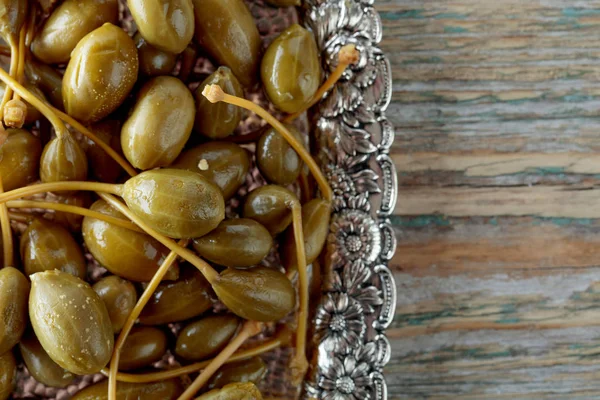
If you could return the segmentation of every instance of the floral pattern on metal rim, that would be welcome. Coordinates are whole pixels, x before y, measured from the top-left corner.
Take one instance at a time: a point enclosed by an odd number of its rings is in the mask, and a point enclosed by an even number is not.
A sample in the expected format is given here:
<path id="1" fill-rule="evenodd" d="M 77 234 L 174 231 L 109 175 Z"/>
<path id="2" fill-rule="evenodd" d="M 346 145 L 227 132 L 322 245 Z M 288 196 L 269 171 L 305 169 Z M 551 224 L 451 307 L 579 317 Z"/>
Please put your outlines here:
<path id="1" fill-rule="evenodd" d="M 330 72 L 336 67 L 338 50 L 345 44 L 354 44 L 360 52 L 360 60 L 347 71 L 331 92 L 317 105 L 313 119 L 319 150 L 319 160 L 334 192 L 334 211 L 327 243 L 326 290 L 316 312 L 314 332 L 318 363 L 305 384 L 305 397 L 332 400 L 387 399 L 387 389 L 381 370 L 390 358 L 390 345 L 384 332 L 392 320 L 396 302 L 395 286 L 392 275 L 386 264 L 395 252 L 395 237 L 388 218 L 393 210 L 397 195 L 396 170 L 388 155 L 395 131 L 384 115 L 390 101 L 392 84 L 390 64 L 377 45 L 381 39 L 382 28 L 380 19 L 370 0 L 305 0 L 303 23 L 315 33 L 325 71 Z"/>

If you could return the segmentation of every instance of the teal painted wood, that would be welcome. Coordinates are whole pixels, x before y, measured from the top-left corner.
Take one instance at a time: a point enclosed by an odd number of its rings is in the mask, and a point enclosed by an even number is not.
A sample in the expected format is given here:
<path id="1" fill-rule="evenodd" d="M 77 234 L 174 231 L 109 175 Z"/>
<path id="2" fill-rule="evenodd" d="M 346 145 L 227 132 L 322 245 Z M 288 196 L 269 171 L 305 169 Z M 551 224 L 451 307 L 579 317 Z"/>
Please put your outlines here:
<path id="1" fill-rule="evenodd" d="M 392 218 L 398 241 L 398 250 L 392 262 L 398 289 L 398 311 L 389 333 L 393 355 L 385 371 L 391 399 L 591 399 L 600 397 L 600 196 L 596 196 L 600 175 L 600 0 L 555 0 L 533 1 L 511 0 L 379 0 L 375 3 L 383 21 L 384 39 L 381 46 L 393 65 L 394 92 L 388 115 L 396 128 L 396 139 L 391 155 L 397 165 L 400 191 L 396 214 Z"/>

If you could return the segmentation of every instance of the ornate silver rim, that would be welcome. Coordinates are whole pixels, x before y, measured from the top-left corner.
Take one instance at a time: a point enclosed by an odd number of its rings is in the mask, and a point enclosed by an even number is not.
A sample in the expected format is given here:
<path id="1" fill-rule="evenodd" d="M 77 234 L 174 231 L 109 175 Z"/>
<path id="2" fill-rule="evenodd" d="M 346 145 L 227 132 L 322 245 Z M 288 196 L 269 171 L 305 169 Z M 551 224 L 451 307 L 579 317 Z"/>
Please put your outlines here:
<path id="1" fill-rule="evenodd" d="M 355 44 L 361 55 L 359 62 L 350 69 L 327 97 L 317 106 L 312 125 L 317 139 L 319 160 L 335 193 L 334 210 L 328 242 L 325 291 L 316 312 L 314 324 L 314 336 L 317 365 L 305 385 L 306 397 L 330 400 L 387 399 L 387 391 L 382 369 L 390 359 L 391 348 L 385 332 L 393 319 L 396 302 L 395 283 L 388 264 L 395 251 L 396 241 L 389 217 L 393 211 L 397 196 L 397 176 L 389 151 L 394 139 L 394 130 L 384 114 L 393 93 L 390 63 L 378 47 L 382 34 L 381 19 L 373 7 L 374 0 L 305 0 L 302 14 L 304 25 L 314 31 L 326 73 L 335 68 L 338 50 L 345 44 Z"/>

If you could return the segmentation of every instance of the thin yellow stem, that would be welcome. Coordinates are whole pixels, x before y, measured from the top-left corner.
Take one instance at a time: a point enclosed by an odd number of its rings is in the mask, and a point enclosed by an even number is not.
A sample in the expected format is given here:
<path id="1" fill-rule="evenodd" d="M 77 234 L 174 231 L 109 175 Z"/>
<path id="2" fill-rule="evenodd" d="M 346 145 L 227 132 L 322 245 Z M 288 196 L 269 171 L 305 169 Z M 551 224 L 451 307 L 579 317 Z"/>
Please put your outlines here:
<path id="1" fill-rule="evenodd" d="M 141 383 L 148 383 L 166 380 L 197 372 L 209 365 L 213 359 L 203 361 L 174 369 L 157 372 L 140 374 L 133 374 L 118 372 L 116 378 L 118 382 Z M 241 351 L 235 353 L 224 363 L 226 364 L 251 358 L 265 353 L 285 345 L 289 342 L 290 331 L 282 330 L 277 336 L 257 346 Z M 107 376 L 109 375 L 109 369 L 105 368 L 100 372 Z"/>
<path id="2" fill-rule="evenodd" d="M 10 200 L 14 200 L 37 194 L 49 192 L 72 191 L 80 191 L 84 190 L 89 191 L 97 191 L 119 195 L 121 194 L 122 189 L 122 185 L 102 183 L 98 182 L 76 181 L 66 181 L 62 182 L 57 182 L 41 183 L 16 189 L 0 194 L 0 204 Z"/>
<path id="3" fill-rule="evenodd" d="M 14 92 L 11 99 L 4 106 L 3 113 L 4 125 L 16 128 L 21 128 L 24 124 L 27 117 L 27 105 L 22 101 L 18 93 Z M 25 39 L 27 27 L 25 23 L 21 28 L 19 36 L 17 59 L 17 65 L 16 72 L 12 76 L 21 84 L 23 84 L 25 57 L 26 52 L 25 45 Z"/>
<path id="4" fill-rule="evenodd" d="M 295 138 L 286 127 L 263 108 L 256 104 L 248 100 L 225 93 L 219 85 L 207 85 L 204 89 L 202 93 L 209 101 L 213 103 L 221 101 L 247 109 L 254 112 L 266 121 L 281 134 L 298 154 L 308 167 L 318 184 L 324 197 L 327 201 L 331 201 L 333 196 L 332 191 L 327 181 L 315 161 L 310 154 L 305 148 L 302 143 Z"/>
<path id="5" fill-rule="evenodd" d="M 114 208 L 120 212 L 132 221 L 148 234 L 160 242 L 172 251 L 193 265 L 202 273 L 209 283 L 213 284 L 219 276 L 218 272 L 207 263 L 188 249 L 180 246 L 174 241 L 161 234 L 146 224 L 142 219 L 138 217 L 124 204 L 113 196 L 105 193 L 97 193 L 100 197 L 106 201 Z"/>
<path id="6" fill-rule="evenodd" d="M 10 88 L 20 95 L 26 101 L 41 112 L 51 123 L 55 130 L 58 137 L 68 134 L 67 128 L 62 121 L 53 110 L 40 99 L 34 95 L 20 84 L 8 74 L 4 70 L 0 69 L 0 78 L 7 86 L 6 94 Z M 2 113 L 3 113 L 5 102 L 2 106 Z"/>
<path id="7" fill-rule="evenodd" d="M 190 400 L 207 382 L 212 376 L 233 354 L 247 339 L 260 333 L 262 328 L 262 324 L 255 321 L 246 321 L 237 336 L 214 358 L 198 376 L 194 381 L 177 400 Z"/>
<path id="8" fill-rule="evenodd" d="M 302 220 L 302 210 L 301 206 L 298 202 L 294 202 L 291 207 L 294 237 L 296 248 L 297 267 L 299 284 L 299 307 L 297 319 L 296 343 L 294 356 L 290 362 L 291 375 L 293 384 L 296 385 L 300 384 L 308 368 L 308 362 L 306 358 L 306 343 L 308 316 L 309 296 L 308 279 Z"/>
<path id="9" fill-rule="evenodd" d="M 12 231 L 10 223 L 10 218 L 8 214 L 8 209 L 6 204 L 0 204 L 0 223 L 2 232 L 4 263 L 5 267 L 9 266 L 13 266 L 14 261 Z M 2 178 L 0 175 L 0 193 L 3 193 L 3 187 Z"/>
<path id="10" fill-rule="evenodd" d="M 10 49 L 11 53 L 11 58 L 10 65 L 9 74 L 7 74 L 2 70 L 3 73 L 10 77 L 15 76 L 18 65 L 18 44 L 16 44 L 13 37 L 9 42 Z M 12 97 L 13 92 L 11 87 L 5 82 L 6 85 L 4 95 L 0 104 L 0 120 L 3 120 L 4 112 L 4 108 L 6 104 Z"/>
<path id="11" fill-rule="evenodd" d="M 122 348 L 135 322 L 148 302 L 169 269 L 177 257 L 176 253 L 171 251 L 154 275 L 152 279 L 146 288 L 128 317 L 115 343 L 109 369 L 108 378 L 108 400 L 116 400 L 116 391 L 118 367 Z M 183 246 L 187 246 L 189 240 L 183 239 L 179 241 L 179 245 Z"/>
<path id="12" fill-rule="evenodd" d="M 26 48 L 25 47 L 25 39 L 27 31 L 27 24 L 24 24 L 20 32 L 19 38 L 18 57 L 18 61 L 16 75 L 16 79 L 19 83 L 23 82 L 25 63 Z M 15 93 L 12 99 L 20 99 L 19 93 Z"/>
<path id="13" fill-rule="evenodd" d="M 28 200 L 18 200 L 14 201 L 9 201 L 4 204 L 9 208 L 22 208 L 45 209 L 75 214 L 85 216 L 104 221 L 106 222 L 120 227 L 138 232 L 143 232 L 138 226 L 129 221 L 95 211 L 82 207 L 71 205 L 51 202 Z"/>
<path id="14" fill-rule="evenodd" d="M 327 91 L 329 91 L 341 77 L 348 66 L 357 62 L 359 57 L 359 53 L 353 44 L 342 46 L 338 54 L 338 64 L 335 70 L 330 74 L 328 78 L 312 97 L 310 101 L 305 104 L 302 109 L 293 114 L 286 116 L 283 120 L 284 123 L 288 123 L 292 121 L 319 101 Z"/>
<path id="15" fill-rule="evenodd" d="M 65 113 L 48 104 L 48 107 L 64 121 L 76 129 L 83 135 L 91 140 L 101 148 L 114 160 L 131 176 L 137 175 L 137 171 L 127 161 L 105 142 L 100 139 L 92 132 L 82 124 L 72 117 Z"/>

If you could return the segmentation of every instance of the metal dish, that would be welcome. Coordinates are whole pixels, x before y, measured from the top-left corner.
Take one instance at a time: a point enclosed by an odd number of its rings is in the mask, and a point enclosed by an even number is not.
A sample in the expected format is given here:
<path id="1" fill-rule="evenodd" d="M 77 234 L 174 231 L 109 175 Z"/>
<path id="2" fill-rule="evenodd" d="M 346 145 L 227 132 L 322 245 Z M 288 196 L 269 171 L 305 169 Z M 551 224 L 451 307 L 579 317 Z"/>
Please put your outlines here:
<path id="1" fill-rule="evenodd" d="M 349 70 L 327 97 L 314 107 L 307 119 L 299 119 L 298 127 L 313 134 L 314 152 L 334 191 L 335 197 L 323 279 L 324 292 L 315 312 L 312 326 L 313 348 L 313 364 L 303 388 L 291 387 L 285 373 L 290 350 L 282 349 L 266 355 L 271 371 L 261 388 L 265 394 L 278 398 L 293 398 L 302 388 L 304 398 L 335 400 L 383 400 L 388 397 L 382 369 L 389 359 L 391 348 L 384 332 L 393 320 L 396 302 L 395 283 L 387 264 L 395 252 L 395 236 L 388 217 L 393 211 L 397 194 L 397 179 L 394 165 L 388 154 L 394 138 L 394 130 L 384 115 L 392 93 L 391 69 L 388 60 L 377 46 L 382 36 L 381 20 L 373 7 L 373 0 L 303 0 L 303 7 L 277 9 L 264 4 L 262 0 L 246 0 L 255 18 L 265 46 L 288 25 L 299 20 L 315 33 L 326 74 L 335 68 L 339 47 L 352 42 L 360 52 L 360 61 Z M 32 379 L 22 365 L 18 372 L 18 386 L 13 398 L 18 399 L 50 399 L 65 400 L 82 388 L 102 379 L 102 375 L 80 377 L 73 385 L 63 389 L 48 388 Z M 255 168 L 237 197 L 245 195 L 249 189 L 265 183 Z M 242 125 L 239 133 L 253 130 L 264 122 L 249 116 Z M 213 68 L 207 60 L 199 59 L 196 70 L 200 75 Z M 91 261 L 91 279 L 96 279 L 105 271 Z M 127 31 L 135 31 L 131 19 L 124 15 L 121 23 Z M 263 93 L 246 93 L 255 101 L 267 104 Z M 172 356 L 166 356 L 160 366 L 177 364 Z M 239 202 L 234 201 L 227 214 L 234 216 Z"/>
<path id="2" fill-rule="evenodd" d="M 387 390 L 382 369 L 389 360 L 391 349 L 385 331 L 393 319 L 396 302 L 394 278 L 387 265 L 395 251 L 395 236 L 388 218 L 393 211 L 397 196 L 397 176 L 389 151 L 394 138 L 393 128 L 384 115 L 391 98 L 392 88 L 391 69 L 388 60 L 377 46 L 383 36 L 380 17 L 373 7 L 373 0 L 305 0 L 302 15 L 303 23 L 315 33 L 326 73 L 333 70 L 338 50 L 343 44 L 354 43 L 361 54 L 359 63 L 351 68 L 328 96 L 317 105 L 310 124 L 317 139 L 319 160 L 335 193 L 335 204 L 328 244 L 331 267 L 326 269 L 324 291 L 314 322 L 317 366 L 305 386 L 308 397 L 331 400 L 387 399 Z"/>

